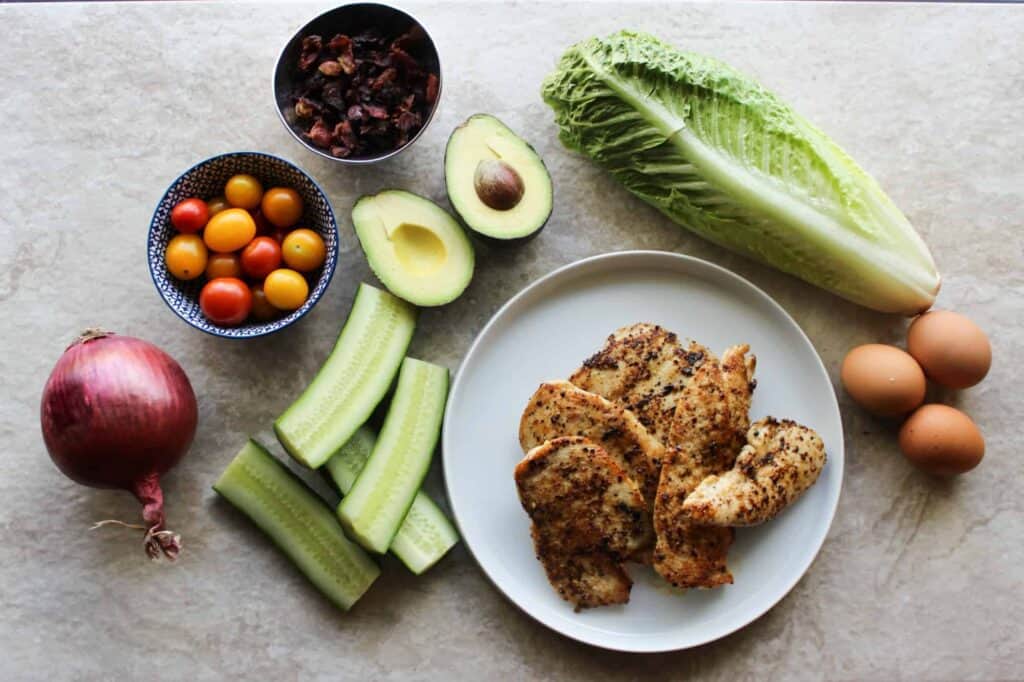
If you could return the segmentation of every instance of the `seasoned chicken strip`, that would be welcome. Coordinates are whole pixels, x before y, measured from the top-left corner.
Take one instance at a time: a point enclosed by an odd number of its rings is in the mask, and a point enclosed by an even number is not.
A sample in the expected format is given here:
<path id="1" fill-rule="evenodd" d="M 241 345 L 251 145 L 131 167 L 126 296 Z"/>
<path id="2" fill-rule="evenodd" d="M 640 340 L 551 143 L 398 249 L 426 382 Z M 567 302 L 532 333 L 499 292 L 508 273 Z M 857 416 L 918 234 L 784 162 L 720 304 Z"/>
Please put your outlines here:
<path id="1" fill-rule="evenodd" d="M 644 500 L 638 486 L 602 447 L 583 437 L 562 437 L 549 441 L 531 450 L 515 468 L 515 478 L 521 502 L 533 522 L 532 534 L 538 559 L 542 562 L 550 582 L 563 598 L 580 608 L 627 601 L 631 582 L 618 564 L 644 544 L 650 532 Z"/>
<path id="2" fill-rule="evenodd" d="M 677 446 L 668 452 L 662 470 L 654 511 L 655 536 L 654 569 L 676 587 L 714 587 L 734 582 L 726 564 L 726 556 L 734 534 L 731 528 L 692 525 L 682 511 L 684 500 L 706 475 L 727 471 L 733 465 L 733 429 L 719 361 L 709 353 L 697 369 L 679 399 L 670 437 Z"/>
<path id="3" fill-rule="evenodd" d="M 706 477 L 685 500 L 682 509 L 683 515 L 696 523 L 720 526 L 746 526 L 758 524 L 773 518 L 816 482 L 826 462 L 825 447 L 820 437 L 814 430 L 789 420 L 776 420 L 770 417 L 754 422 L 747 434 L 747 444 L 738 456 L 734 468 L 718 476 Z"/>
<path id="4" fill-rule="evenodd" d="M 652 510 L 662 461 L 664 456 L 664 447 L 650 435 L 633 414 L 600 396 L 581 389 L 566 381 L 557 380 L 543 383 L 531 397 L 521 419 L 519 432 L 520 444 L 526 452 L 546 441 L 562 436 L 583 436 L 599 444 L 639 485 L 646 501 L 648 510 Z"/>
<path id="5" fill-rule="evenodd" d="M 559 554 L 543 547 L 534 530 L 534 542 L 538 557 L 546 557 L 541 559 L 550 583 L 563 599 L 573 604 L 576 611 L 586 608 L 628 603 L 632 585 L 632 581 L 619 562 L 609 555 L 598 552 L 586 554 Z"/>
<path id="6" fill-rule="evenodd" d="M 733 433 L 732 447 L 735 455 L 745 445 L 749 423 L 749 413 L 753 391 L 756 385 L 754 374 L 756 366 L 756 357 L 752 354 L 748 357 L 749 345 L 741 344 L 726 349 L 722 355 L 721 364 L 723 387 L 730 414 L 730 427 Z"/>
<path id="7" fill-rule="evenodd" d="M 667 447 L 671 445 L 670 434 L 677 401 L 697 365 L 703 359 L 706 349 L 695 343 L 684 349 L 675 334 L 659 326 L 647 323 L 638 323 L 618 330 L 609 337 L 602 349 L 591 357 L 569 378 L 570 382 L 583 389 L 602 396 L 633 412 L 652 436 Z"/>

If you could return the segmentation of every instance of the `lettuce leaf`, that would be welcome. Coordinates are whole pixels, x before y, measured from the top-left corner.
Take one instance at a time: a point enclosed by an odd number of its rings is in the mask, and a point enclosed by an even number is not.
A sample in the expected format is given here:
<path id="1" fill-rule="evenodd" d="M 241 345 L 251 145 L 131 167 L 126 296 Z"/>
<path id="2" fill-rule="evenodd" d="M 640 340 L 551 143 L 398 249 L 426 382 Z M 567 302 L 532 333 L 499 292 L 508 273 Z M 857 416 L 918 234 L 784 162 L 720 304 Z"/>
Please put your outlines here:
<path id="1" fill-rule="evenodd" d="M 941 282 L 927 245 L 875 181 L 826 135 L 757 83 L 723 63 L 701 55 L 682 52 L 646 34 L 624 31 L 606 38 L 595 38 L 570 47 L 541 87 L 544 100 L 553 108 L 563 144 L 592 158 L 634 194 L 660 210 L 672 220 L 715 243 L 775 267 L 860 304 L 880 311 L 912 314 L 930 308 Z"/>

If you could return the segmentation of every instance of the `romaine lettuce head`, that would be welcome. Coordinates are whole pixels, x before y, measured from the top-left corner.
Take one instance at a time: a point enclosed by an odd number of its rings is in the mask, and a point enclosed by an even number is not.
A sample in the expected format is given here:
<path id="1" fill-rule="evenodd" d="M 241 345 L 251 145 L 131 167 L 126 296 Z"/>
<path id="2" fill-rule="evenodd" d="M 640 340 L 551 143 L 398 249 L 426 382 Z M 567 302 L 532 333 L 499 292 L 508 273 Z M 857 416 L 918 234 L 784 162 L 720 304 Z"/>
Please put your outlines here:
<path id="1" fill-rule="evenodd" d="M 913 314 L 931 307 L 941 281 L 927 246 L 879 185 L 831 140 L 772 93 L 731 67 L 705 56 L 680 51 L 648 35 L 625 31 L 603 39 L 595 38 L 570 47 L 541 87 L 544 100 L 554 109 L 562 143 L 593 158 L 633 193 L 679 224 L 720 245 L 759 260 L 858 303 L 880 311 Z"/>

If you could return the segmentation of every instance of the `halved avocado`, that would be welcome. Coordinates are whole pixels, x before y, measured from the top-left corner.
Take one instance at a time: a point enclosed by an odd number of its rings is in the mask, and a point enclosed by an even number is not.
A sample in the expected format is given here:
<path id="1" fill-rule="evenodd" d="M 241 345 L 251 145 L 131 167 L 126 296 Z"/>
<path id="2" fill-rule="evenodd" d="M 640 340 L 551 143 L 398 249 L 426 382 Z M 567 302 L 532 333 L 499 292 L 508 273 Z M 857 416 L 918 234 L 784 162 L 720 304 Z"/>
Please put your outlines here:
<path id="1" fill-rule="evenodd" d="M 371 268 L 383 284 L 395 295 L 418 306 L 438 306 L 451 302 L 463 292 L 472 278 L 475 260 L 473 248 L 465 232 L 451 215 L 429 200 L 409 192 L 400 190 L 385 190 L 376 195 L 360 197 L 353 208 L 352 215 L 355 231 Z"/>
<path id="2" fill-rule="evenodd" d="M 531 146 L 492 115 L 475 114 L 453 131 L 447 144 L 445 158 L 445 178 L 449 200 L 453 208 L 469 229 L 491 243 L 505 244 L 525 241 L 533 237 L 543 228 L 551 214 L 553 205 L 553 191 L 551 179 L 544 163 Z"/>

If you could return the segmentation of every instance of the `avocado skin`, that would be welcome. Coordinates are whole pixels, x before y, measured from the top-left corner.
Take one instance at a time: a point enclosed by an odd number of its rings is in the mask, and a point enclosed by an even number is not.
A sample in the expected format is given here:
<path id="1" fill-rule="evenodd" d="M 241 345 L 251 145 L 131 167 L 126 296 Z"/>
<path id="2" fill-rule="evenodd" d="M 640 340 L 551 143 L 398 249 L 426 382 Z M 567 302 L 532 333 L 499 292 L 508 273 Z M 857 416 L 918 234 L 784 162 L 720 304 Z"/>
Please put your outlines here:
<path id="1" fill-rule="evenodd" d="M 479 232 L 474 228 L 472 222 L 460 213 L 453 202 L 446 172 L 445 175 L 446 194 L 451 211 L 464 227 L 473 240 L 486 245 L 496 247 L 510 247 L 519 246 L 528 242 L 535 238 L 547 225 L 553 212 L 555 191 L 552 181 L 552 200 L 546 216 L 539 226 L 532 232 L 523 236 L 507 238 L 499 238 Z M 484 117 L 497 120 L 493 115 L 484 113 L 475 113 L 454 129 L 451 134 L 446 145 L 443 163 L 446 169 L 452 139 L 456 133 L 476 117 Z M 533 152 L 549 178 L 550 174 L 543 159 L 529 142 L 520 137 L 519 139 Z"/>

